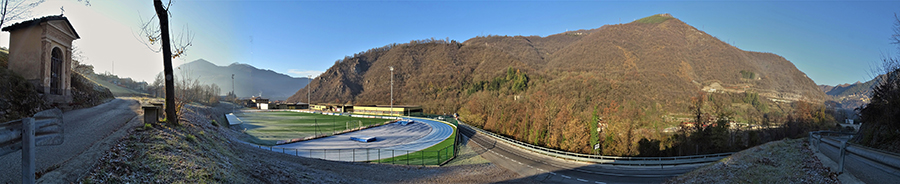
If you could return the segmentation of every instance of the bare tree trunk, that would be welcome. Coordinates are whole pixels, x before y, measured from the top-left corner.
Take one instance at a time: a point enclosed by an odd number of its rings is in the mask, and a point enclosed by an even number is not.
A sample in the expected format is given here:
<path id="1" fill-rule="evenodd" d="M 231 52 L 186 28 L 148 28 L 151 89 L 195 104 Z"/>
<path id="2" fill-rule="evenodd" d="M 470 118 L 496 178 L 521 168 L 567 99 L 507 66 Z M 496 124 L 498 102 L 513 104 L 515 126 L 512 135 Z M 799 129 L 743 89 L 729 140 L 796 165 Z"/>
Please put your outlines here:
<path id="1" fill-rule="evenodd" d="M 173 77 L 172 54 L 170 47 L 170 42 L 168 16 L 166 8 L 163 5 L 161 0 L 154 0 L 154 4 L 155 10 L 159 19 L 162 43 L 165 84 L 166 95 L 165 104 L 166 102 L 165 108 L 167 123 L 175 125 L 179 124 L 176 112 L 174 82 Z"/>

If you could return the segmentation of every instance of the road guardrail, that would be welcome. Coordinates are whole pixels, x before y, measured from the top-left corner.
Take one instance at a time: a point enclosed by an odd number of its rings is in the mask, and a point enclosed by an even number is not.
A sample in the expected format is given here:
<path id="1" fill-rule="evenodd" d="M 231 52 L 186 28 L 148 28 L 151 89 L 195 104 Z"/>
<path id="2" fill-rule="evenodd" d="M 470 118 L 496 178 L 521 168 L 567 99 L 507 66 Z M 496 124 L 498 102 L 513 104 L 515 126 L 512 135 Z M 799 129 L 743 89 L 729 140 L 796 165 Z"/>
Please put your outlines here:
<path id="1" fill-rule="evenodd" d="M 5 155 L 22 149 L 22 183 L 35 183 L 35 158 L 36 146 L 58 145 L 63 143 L 63 114 L 61 110 L 57 109 L 51 109 L 36 113 L 33 117 L 31 117 L 0 123 L 0 156 Z M 8 170 L 12 166 L 5 166 Z"/>
<path id="2" fill-rule="evenodd" d="M 724 158 L 734 153 L 734 152 L 701 155 L 666 157 L 626 157 L 612 156 L 594 155 L 568 152 L 547 148 L 526 143 L 516 140 L 463 123 L 465 122 L 458 121 L 460 126 L 489 136 L 507 143 L 511 145 L 519 147 L 529 151 L 553 157 L 571 160 L 594 163 L 601 164 L 639 166 L 670 166 L 692 164 L 698 164 L 715 162 Z"/>
<path id="3" fill-rule="evenodd" d="M 844 168 L 844 159 L 849 154 L 853 154 L 860 157 L 865 158 L 877 164 L 885 166 L 881 168 L 888 168 L 893 170 L 885 172 L 892 173 L 900 173 L 900 154 L 888 152 L 853 143 L 846 141 L 836 139 L 827 135 L 854 135 L 856 134 L 828 131 L 819 131 L 815 132 L 810 132 L 809 142 L 820 152 L 822 143 L 838 148 L 840 153 L 837 159 L 839 166 L 839 172 L 843 172 Z"/>

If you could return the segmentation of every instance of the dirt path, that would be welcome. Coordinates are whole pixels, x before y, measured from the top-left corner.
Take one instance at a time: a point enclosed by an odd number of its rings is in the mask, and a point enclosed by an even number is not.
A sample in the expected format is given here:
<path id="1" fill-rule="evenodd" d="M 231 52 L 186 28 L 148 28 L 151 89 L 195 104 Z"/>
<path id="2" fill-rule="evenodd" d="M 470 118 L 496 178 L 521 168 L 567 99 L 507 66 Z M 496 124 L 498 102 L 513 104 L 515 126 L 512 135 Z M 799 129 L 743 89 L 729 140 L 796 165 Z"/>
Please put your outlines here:
<path id="1" fill-rule="evenodd" d="M 115 99 L 105 103 L 91 108 L 81 109 L 65 112 L 63 117 L 64 141 L 61 145 L 37 147 L 36 156 L 36 170 L 39 174 L 46 173 L 40 176 L 38 182 L 44 181 L 53 183 L 72 182 L 87 172 L 101 155 L 111 146 L 112 142 L 125 135 L 122 127 L 136 126 L 142 121 L 138 117 L 141 112 L 139 103 L 135 100 L 127 99 Z M 6 167 L 0 171 L 0 183 L 21 183 L 21 151 L 0 156 L 0 165 Z"/>

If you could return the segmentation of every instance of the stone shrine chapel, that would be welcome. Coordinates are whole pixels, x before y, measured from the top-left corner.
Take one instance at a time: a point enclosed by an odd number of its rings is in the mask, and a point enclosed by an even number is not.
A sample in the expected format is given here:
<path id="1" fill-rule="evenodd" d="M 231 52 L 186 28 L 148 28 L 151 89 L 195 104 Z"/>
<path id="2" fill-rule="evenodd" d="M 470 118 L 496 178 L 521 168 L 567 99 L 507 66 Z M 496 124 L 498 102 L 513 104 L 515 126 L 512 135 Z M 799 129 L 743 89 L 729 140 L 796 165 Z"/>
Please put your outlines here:
<path id="1" fill-rule="evenodd" d="M 10 33 L 8 64 L 8 69 L 22 76 L 36 87 L 38 92 L 42 94 L 44 101 L 48 103 L 72 103 L 71 84 L 71 64 L 72 42 L 80 38 L 67 18 L 61 15 L 43 17 L 13 24 L 1 29 Z"/>

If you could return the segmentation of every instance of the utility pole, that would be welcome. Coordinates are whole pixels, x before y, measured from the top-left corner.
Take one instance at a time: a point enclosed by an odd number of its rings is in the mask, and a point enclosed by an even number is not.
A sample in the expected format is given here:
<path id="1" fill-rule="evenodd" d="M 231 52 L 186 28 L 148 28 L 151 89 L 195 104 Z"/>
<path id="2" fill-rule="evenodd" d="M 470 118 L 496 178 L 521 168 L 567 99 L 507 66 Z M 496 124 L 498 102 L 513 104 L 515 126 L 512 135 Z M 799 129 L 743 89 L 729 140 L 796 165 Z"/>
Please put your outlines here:
<path id="1" fill-rule="evenodd" d="M 391 114 L 392 116 L 394 111 L 393 106 L 394 99 L 393 96 L 393 74 L 394 68 L 395 67 L 391 66 L 389 68 L 391 72 L 391 76 L 390 89 L 391 93 L 390 104 L 390 108 Z"/>

